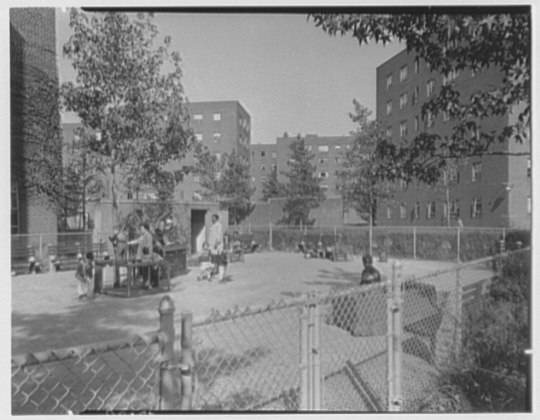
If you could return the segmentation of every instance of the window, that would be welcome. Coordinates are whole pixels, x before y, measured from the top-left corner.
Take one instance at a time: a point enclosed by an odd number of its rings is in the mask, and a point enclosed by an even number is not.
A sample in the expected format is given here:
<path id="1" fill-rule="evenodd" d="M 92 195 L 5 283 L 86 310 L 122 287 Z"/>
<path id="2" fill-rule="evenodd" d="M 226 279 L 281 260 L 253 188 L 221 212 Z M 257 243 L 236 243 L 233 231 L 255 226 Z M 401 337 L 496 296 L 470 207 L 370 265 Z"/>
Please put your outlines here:
<path id="1" fill-rule="evenodd" d="M 221 113 L 214 113 L 213 116 L 213 120 L 216 121 L 221 121 Z"/>
<path id="2" fill-rule="evenodd" d="M 400 72 L 400 82 L 404 82 L 407 78 L 408 74 L 408 69 L 406 64 L 405 66 L 401 67 Z"/>
<path id="3" fill-rule="evenodd" d="M 429 80 L 426 85 L 426 95 L 428 98 L 433 94 L 434 90 L 434 80 L 432 79 L 433 80 Z"/>
<path id="4" fill-rule="evenodd" d="M 445 172 L 445 179 L 448 183 L 453 184 L 459 183 L 459 172 L 457 168 L 451 167 Z M 446 186 L 446 181 L 445 184 Z"/>
<path id="5" fill-rule="evenodd" d="M 195 135 L 195 139 L 200 142 L 201 141 L 203 140 L 203 135 L 200 133 L 196 133 Z"/>
<path id="6" fill-rule="evenodd" d="M 321 173 L 320 171 L 319 177 L 322 178 L 326 178 L 328 177 L 328 173 L 324 171 L 322 171 Z"/>
<path id="7" fill-rule="evenodd" d="M 406 108 L 408 100 L 408 96 L 407 93 L 403 93 L 400 97 L 400 109 Z"/>
<path id="8" fill-rule="evenodd" d="M 472 164 L 472 182 L 480 182 L 481 180 L 482 166 L 481 162 L 477 162 Z"/>
<path id="9" fill-rule="evenodd" d="M 261 165 L 261 171 L 264 172 L 266 171 L 266 165 L 262 164 L 264 165 Z"/>
<path id="10" fill-rule="evenodd" d="M 272 171 L 276 171 L 277 169 L 277 165 L 276 164 L 272 164 L 271 167 Z"/>
<path id="11" fill-rule="evenodd" d="M 473 198 L 473 200 L 471 212 L 471 217 L 474 218 L 480 218 L 482 215 L 482 202 L 480 198 Z"/>
<path id="12" fill-rule="evenodd" d="M 271 151 L 271 157 L 273 158 L 277 158 L 277 152 L 273 151 L 272 153 Z"/>
<path id="13" fill-rule="evenodd" d="M 387 206 L 387 219 L 390 219 L 388 220 L 392 219 L 392 208 L 389 206 Z"/>
<path id="14" fill-rule="evenodd" d="M 265 151 L 261 151 L 261 157 L 265 157 L 266 156 Z"/>
<path id="15" fill-rule="evenodd" d="M 201 114 L 194 114 L 193 117 L 194 120 L 201 120 L 203 119 L 203 115 Z"/>
<path id="16" fill-rule="evenodd" d="M 434 119 L 432 114 L 431 111 L 427 111 L 426 120 L 426 124 L 427 128 L 429 128 L 433 127 L 434 123 Z"/>
<path id="17" fill-rule="evenodd" d="M 341 162 L 341 158 L 339 157 L 335 157 L 335 162 L 336 164 L 340 164 Z"/>
<path id="18" fill-rule="evenodd" d="M 532 201 L 530 195 L 527 199 L 527 214 L 531 214 L 532 210 Z"/>
<path id="19" fill-rule="evenodd" d="M 386 136 L 388 137 L 392 137 L 392 127 L 390 126 L 388 126 L 386 130 Z"/>
<path id="20" fill-rule="evenodd" d="M 419 100 L 419 88 L 420 87 L 416 86 L 413 91 L 412 100 L 412 105 L 415 105 Z"/>
<path id="21" fill-rule="evenodd" d="M 392 85 L 392 74 L 388 74 L 386 78 L 386 88 L 389 89 Z"/>
<path id="22" fill-rule="evenodd" d="M 406 219 L 407 217 L 407 207 L 406 203 L 401 203 L 400 206 L 400 218 L 402 219 Z"/>
<path id="23" fill-rule="evenodd" d="M 219 153 L 215 153 L 216 159 L 219 163 L 221 161 L 221 157 L 222 157 L 221 153 L 217 152 Z"/>
<path id="24" fill-rule="evenodd" d="M 328 185 L 324 185 L 324 184 L 320 186 L 321 190 L 326 191 L 328 191 L 329 187 Z"/>
<path id="25" fill-rule="evenodd" d="M 460 216 L 460 211 L 459 200 L 451 200 L 450 203 L 450 216 L 454 218 L 456 218 Z"/>
<path id="26" fill-rule="evenodd" d="M 457 71 L 457 70 L 454 69 L 450 71 L 448 75 L 443 75 L 443 85 L 448 85 L 446 84 L 452 83 L 456 80 L 459 74 Z"/>
<path id="27" fill-rule="evenodd" d="M 321 158 L 320 160 L 319 158 L 319 162 L 320 164 L 324 164 L 326 163 L 328 159 L 326 158 Z"/>
<path id="28" fill-rule="evenodd" d="M 415 74 L 418 74 L 419 70 L 419 58 L 417 57 L 414 62 L 414 70 Z"/>
<path id="29" fill-rule="evenodd" d="M 419 129 L 419 118 L 417 115 L 414 120 L 414 129 L 416 133 Z"/>
<path id="30" fill-rule="evenodd" d="M 531 176 L 531 161 L 530 157 L 527 161 L 527 177 L 530 178 Z"/>
<path id="31" fill-rule="evenodd" d="M 414 219 L 419 219 L 420 215 L 420 203 L 418 202 L 416 202 L 414 207 L 414 211 L 413 216 L 414 214 Z"/>
<path id="32" fill-rule="evenodd" d="M 335 145 L 335 149 L 336 151 L 340 151 L 341 149 L 341 145 Z"/>
<path id="33" fill-rule="evenodd" d="M 217 132 L 213 134 L 214 143 L 219 143 L 221 140 L 221 133 Z"/>
<path id="34" fill-rule="evenodd" d="M 407 127 L 407 121 L 405 120 L 400 123 L 400 137 L 404 137 L 407 136 L 408 132 Z"/>
<path id="35" fill-rule="evenodd" d="M 427 219 L 430 219 L 435 217 L 436 213 L 436 205 L 435 201 L 431 201 L 427 203 L 426 210 L 426 215 Z"/>
<path id="36" fill-rule="evenodd" d="M 318 151 L 321 152 L 328 152 L 329 150 L 329 146 L 327 145 L 322 145 L 318 146 Z"/>
<path id="37" fill-rule="evenodd" d="M 386 104 L 386 114 L 387 116 L 391 114 L 392 112 L 392 102 L 390 99 Z"/>
<path id="38" fill-rule="evenodd" d="M 11 234 L 15 234 L 19 233 L 19 201 L 18 186 L 17 182 L 11 182 Z"/>

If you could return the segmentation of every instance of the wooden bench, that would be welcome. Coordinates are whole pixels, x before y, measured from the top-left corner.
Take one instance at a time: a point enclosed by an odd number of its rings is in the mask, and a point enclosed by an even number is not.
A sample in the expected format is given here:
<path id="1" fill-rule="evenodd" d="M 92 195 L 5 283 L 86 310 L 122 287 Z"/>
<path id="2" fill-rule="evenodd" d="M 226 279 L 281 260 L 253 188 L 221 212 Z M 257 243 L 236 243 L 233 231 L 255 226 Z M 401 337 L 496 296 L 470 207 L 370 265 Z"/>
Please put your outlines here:
<path id="1" fill-rule="evenodd" d="M 29 265 L 29 260 L 31 257 L 35 257 L 35 252 L 33 247 L 30 245 L 26 247 L 14 248 L 11 249 L 11 270 L 18 274 L 28 273 Z"/>

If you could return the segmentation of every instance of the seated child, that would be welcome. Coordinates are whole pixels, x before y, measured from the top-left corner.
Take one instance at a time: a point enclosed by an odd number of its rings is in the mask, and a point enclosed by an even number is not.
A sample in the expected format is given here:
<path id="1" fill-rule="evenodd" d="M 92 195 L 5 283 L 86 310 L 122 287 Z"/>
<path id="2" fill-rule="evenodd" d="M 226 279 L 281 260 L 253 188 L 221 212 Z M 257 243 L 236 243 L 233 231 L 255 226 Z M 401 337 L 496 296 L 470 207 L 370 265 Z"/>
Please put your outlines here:
<path id="1" fill-rule="evenodd" d="M 203 245 L 203 250 L 199 258 L 199 272 L 197 276 L 197 280 L 199 281 L 203 280 L 210 281 L 214 265 L 211 261 L 210 255 L 209 244 L 205 241 Z"/>

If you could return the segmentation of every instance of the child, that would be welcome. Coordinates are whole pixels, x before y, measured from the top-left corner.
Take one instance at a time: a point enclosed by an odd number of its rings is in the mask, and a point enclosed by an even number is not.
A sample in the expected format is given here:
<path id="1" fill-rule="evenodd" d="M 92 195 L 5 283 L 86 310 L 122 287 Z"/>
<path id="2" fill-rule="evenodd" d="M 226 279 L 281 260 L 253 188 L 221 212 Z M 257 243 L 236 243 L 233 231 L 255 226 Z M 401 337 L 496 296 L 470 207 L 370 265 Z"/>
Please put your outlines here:
<path id="1" fill-rule="evenodd" d="M 205 241 L 203 244 L 203 250 L 199 258 L 200 269 L 196 279 L 199 281 L 203 280 L 207 281 L 211 281 L 212 272 L 214 267 L 214 265 L 211 261 L 208 242 Z"/>
<path id="2" fill-rule="evenodd" d="M 86 261 L 80 253 L 77 255 L 78 261 L 77 267 L 75 275 L 78 282 L 77 291 L 78 299 L 87 299 L 89 284 L 87 280 L 87 273 L 88 267 Z"/>

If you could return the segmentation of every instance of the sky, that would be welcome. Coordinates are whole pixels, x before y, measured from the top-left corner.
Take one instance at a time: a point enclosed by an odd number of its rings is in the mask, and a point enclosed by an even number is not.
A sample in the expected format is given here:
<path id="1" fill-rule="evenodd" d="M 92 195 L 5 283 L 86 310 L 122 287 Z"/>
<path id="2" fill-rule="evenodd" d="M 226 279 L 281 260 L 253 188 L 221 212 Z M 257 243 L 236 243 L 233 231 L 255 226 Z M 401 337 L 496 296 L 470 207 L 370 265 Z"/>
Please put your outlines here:
<path id="1" fill-rule="evenodd" d="M 274 143 L 285 131 L 292 135 L 317 134 L 321 136 L 336 136 L 347 135 L 355 128 L 348 115 L 353 109 L 353 98 L 375 112 L 376 68 L 405 47 L 397 43 L 388 45 L 374 44 L 361 46 L 351 37 L 330 37 L 303 14 L 254 14 L 178 13 L 156 14 L 154 19 L 159 31 L 160 38 L 170 34 L 172 38 L 171 50 L 180 52 L 183 64 L 183 86 L 189 102 L 228 100 L 238 100 L 251 116 L 251 144 Z M 70 63 L 61 56 L 62 46 L 70 36 L 69 11 L 58 10 L 58 29 L 59 73 L 61 81 L 74 80 L 74 72 Z M 62 120 L 69 123 L 75 118 L 67 114 Z"/>

